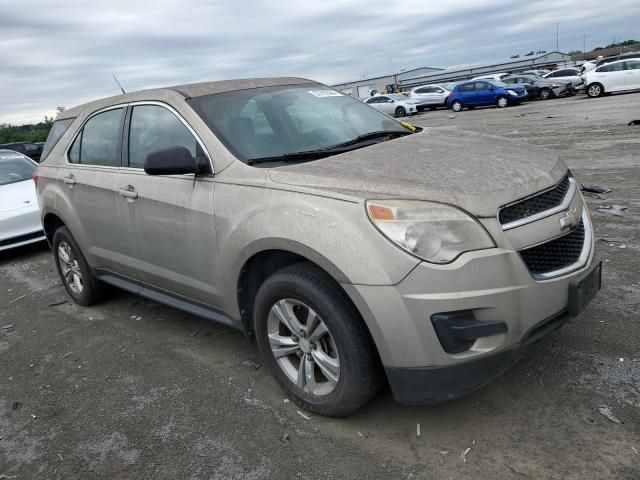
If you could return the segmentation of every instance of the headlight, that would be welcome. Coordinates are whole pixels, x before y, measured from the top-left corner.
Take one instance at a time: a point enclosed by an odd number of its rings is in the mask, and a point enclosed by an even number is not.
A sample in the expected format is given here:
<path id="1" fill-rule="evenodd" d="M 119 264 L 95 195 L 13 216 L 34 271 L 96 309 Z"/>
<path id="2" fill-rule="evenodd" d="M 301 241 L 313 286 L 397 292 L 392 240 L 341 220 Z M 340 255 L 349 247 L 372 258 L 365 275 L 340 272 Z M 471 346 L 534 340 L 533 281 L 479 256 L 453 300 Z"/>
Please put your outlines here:
<path id="1" fill-rule="evenodd" d="M 516 92 L 513 90 L 508 90 L 508 93 L 511 95 L 516 96 L 518 95 L 517 92 Z"/>
<path id="2" fill-rule="evenodd" d="M 389 239 L 404 250 L 429 262 L 442 264 L 451 262 L 464 252 L 495 247 L 494 242 L 486 231 L 477 221 L 457 208 L 439 203 L 411 200 L 382 200 L 366 202 L 367 214 L 374 225 Z"/>

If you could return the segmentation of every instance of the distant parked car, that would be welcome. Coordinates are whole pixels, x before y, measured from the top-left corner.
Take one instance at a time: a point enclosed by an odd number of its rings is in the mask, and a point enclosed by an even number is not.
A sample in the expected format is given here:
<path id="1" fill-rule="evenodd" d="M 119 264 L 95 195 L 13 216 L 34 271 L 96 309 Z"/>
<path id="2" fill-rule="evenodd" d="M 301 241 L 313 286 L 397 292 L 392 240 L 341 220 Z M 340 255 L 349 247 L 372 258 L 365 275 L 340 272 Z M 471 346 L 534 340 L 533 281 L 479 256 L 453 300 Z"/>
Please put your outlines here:
<path id="1" fill-rule="evenodd" d="M 533 70 L 529 70 L 522 72 L 520 72 L 520 74 L 527 75 L 534 75 L 540 77 L 542 77 L 547 74 L 550 73 L 550 70 L 544 69 L 535 69 Z"/>
<path id="2" fill-rule="evenodd" d="M 537 98 L 544 100 L 574 93 L 574 88 L 571 82 L 556 82 L 538 77 L 523 74 L 506 77 L 502 81 L 508 84 L 523 85 L 527 91 L 529 99 Z"/>
<path id="3" fill-rule="evenodd" d="M 0 149 L 9 150 L 13 151 L 18 152 L 28 157 L 37 162 L 39 162 L 43 149 L 43 144 L 39 144 L 26 142 L 13 142 L 15 143 L 0 144 Z"/>
<path id="4" fill-rule="evenodd" d="M 388 114 L 400 117 L 416 114 L 418 110 L 418 101 L 411 99 L 401 94 L 390 94 L 386 95 L 379 95 L 366 99 L 365 103 L 378 110 Z"/>
<path id="5" fill-rule="evenodd" d="M 45 240 L 45 235 L 43 231 L 35 186 L 32 177 L 37 168 L 37 163 L 18 152 L 7 150 L 0 150 L 0 251 L 38 241 Z"/>
<path id="6" fill-rule="evenodd" d="M 586 92 L 589 97 L 596 97 L 610 93 L 638 89 L 640 89 L 640 59 L 629 59 L 625 60 L 618 60 L 595 68 L 584 75 L 586 86 Z"/>
<path id="7" fill-rule="evenodd" d="M 640 59 L 640 52 L 627 52 L 616 55 L 603 58 L 597 61 L 595 66 L 598 67 L 619 60 L 636 59 Z"/>
<path id="8" fill-rule="evenodd" d="M 502 73 L 488 74 L 472 78 L 471 80 L 492 80 L 499 81 L 503 78 L 511 74 L 503 72 Z"/>
<path id="9" fill-rule="evenodd" d="M 583 81 L 581 77 L 580 70 L 576 68 L 565 68 L 567 69 L 562 69 L 551 72 L 545 75 L 544 78 L 554 81 L 566 83 L 567 82 L 571 82 L 573 86 L 577 88 L 583 85 Z"/>
<path id="10" fill-rule="evenodd" d="M 447 107 L 446 100 L 451 91 L 451 89 L 439 84 L 433 84 L 431 85 L 424 85 L 413 88 L 409 93 L 409 97 L 421 101 L 418 106 L 418 110 L 422 110 L 428 108 L 433 110 L 440 106 Z"/>
<path id="11" fill-rule="evenodd" d="M 458 84 L 452 91 L 447 100 L 448 106 L 457 112 L 465 108 L 473 109 L 477 106 L 484 106 L 495 105 L 501 108 L 520 103 L 529 97 L 524 86 L 518 85 L 507 85 L 506 83 L 498 81 L 491 81 L 479 80 L 465 82 Z"/>
<path id="12" fill-rule="evenodd" d="M 596 68 L 597 62 L 593 61 L 585 61 L 581 66 L 580 71 L 581 75 L 583 75 L 587 72 L 595 68 Z"/>

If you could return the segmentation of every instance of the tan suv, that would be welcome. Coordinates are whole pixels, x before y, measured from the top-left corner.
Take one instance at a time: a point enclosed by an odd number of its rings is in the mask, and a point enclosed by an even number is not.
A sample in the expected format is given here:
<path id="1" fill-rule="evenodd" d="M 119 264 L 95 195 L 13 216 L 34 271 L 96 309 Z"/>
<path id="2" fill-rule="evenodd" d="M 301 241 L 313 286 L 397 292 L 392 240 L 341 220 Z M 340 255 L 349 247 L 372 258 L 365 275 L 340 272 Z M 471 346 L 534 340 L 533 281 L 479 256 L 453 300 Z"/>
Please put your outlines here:
<path id="1" fill-rule="evenodd" d="M 408 403 L 431 403 L 463 395 L 487 383 L 519 358 L 527 346 L 579 313 L 600 288 L 600 263 L 595 261 L 591 222 L 582 197 L 565 165 L 555 155 L 509 140 L 458 131 L 428 131 L 402 123 L 324 85 L 295 77 L 214 82 L 135 92 L 94 102 L 62 112 L 55 121 L 38 173 L 37 184 L 44 228 L 68 294 L 82 306 L 97 301 L 103 282 L 244 331 L 256 344 L 278 383 L 303 407 L 323 415 L 348 415 L 369 400 L 388 382 L 397 400 Z"/>

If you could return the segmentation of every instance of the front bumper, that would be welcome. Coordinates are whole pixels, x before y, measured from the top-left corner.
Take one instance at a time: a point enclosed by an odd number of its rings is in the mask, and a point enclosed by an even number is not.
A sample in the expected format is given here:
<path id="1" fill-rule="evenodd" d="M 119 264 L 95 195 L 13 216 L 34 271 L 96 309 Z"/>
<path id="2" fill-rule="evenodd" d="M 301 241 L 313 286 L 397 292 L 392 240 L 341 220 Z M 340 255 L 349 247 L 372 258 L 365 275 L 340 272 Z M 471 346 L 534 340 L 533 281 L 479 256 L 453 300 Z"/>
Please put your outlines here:
<path id="1" fill-rule="evenodd" d="M 556 215 L 504 233 L 497 228 L 493 238 L 501 237 L 501 247 L 466 253 L 450 264 L 438 265 L 422 262 L 396 286 L 343 285 L 361 313 L 372 335 L 396 399 L 411 403 L 433 402 L 462 395 L 485 384 L 505 370 L 520 357 L 529 344 L 568 320 L 570 308 L 570 293 L 574 284 L 595 266 L 593 238 L 591 234 L 584 240 L 588 255 L 569 273 L 546 279 L 535 279 L 519 255 L 520 242 L 534 242 L 533 234 L 545 235 L 545 225 L 555 226 Z M 473 340 L 469 347 L 457 351 L 447 350 L 434 327 L 433 318 L 442 312 L 471 312 L 476 321 L 484 325 L 500 323 L 506 326 L 493 334 Z M 576 205 L 581 204 L 581 197 L 575 196 Z"/>

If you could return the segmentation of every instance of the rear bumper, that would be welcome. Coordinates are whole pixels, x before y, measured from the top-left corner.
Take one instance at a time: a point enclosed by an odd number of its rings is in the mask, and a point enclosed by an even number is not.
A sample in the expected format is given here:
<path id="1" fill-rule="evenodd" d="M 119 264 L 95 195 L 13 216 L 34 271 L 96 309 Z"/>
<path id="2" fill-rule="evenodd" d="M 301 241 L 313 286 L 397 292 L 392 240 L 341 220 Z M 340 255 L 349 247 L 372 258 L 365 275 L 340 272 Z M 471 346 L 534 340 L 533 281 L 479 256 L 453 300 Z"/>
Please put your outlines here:
<path id="1" fill-rule="evenodd" d="M 386 368 L 386 374 L 396 400 L 401 403 L 408 404 L 432 404 L 464 396 L 488 384 L 498 377 L 524 356 L 528 348 L 550 332 L 560 327 L 570 320 L 569 312 L 565 310 L 539 323 L 532 328 L 519 345 L 509 348 L 498 353 L 493 354 L 467 362 L 443 367 Z"/>

